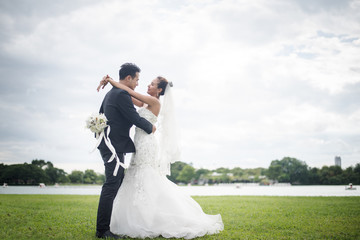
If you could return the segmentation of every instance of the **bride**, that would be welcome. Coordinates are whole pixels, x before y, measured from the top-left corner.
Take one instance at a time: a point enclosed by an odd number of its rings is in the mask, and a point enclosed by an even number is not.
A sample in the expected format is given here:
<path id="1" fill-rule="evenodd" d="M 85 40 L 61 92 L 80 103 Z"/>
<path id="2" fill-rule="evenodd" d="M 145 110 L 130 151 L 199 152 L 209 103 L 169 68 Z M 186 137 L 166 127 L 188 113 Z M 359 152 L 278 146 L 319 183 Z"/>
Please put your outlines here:
<path id="1" fill-rule="evenodd" d="M 126 171 L 123 182 L 114 200 L 110 226 L 110 231 L 116 234 L 133 238 L 153 238 L 161 236 L 167 238 L 182 238 L 189 239 L 206 235 L 218 233 L 223 230 L 224 226 L 220 215 L 209 215 L 205 214 L 199 204 L 188 195 L 184 194 L 177 185 L 167 179 L 166 175 L 170 175 L 170 163 L 178 160 L 179 150 L 174 142 L 177 138 L 175 134 L 176 127 L 172 126 L 173 115 L 171 82 L 162 77 L 155 78 L 148 86 L 147 92 L 149 96 L 138 93 L 107 76 L 99 83 L 104 86 L 109 82 L 115 87 L 125 90 L 132 96 L 134 104 L 140 107 L 138 114 L 154 124 L 159 120 L 158 133 L 154 134 L 148 134 L 140 128 L 136 128 L 134 139 L 136 151 L 132 156 L 129 168 Z M 159 97 L 164 95 L 163 107 L 161 108 Z M 155 137 L 160 133 L 159 140 Z"/>

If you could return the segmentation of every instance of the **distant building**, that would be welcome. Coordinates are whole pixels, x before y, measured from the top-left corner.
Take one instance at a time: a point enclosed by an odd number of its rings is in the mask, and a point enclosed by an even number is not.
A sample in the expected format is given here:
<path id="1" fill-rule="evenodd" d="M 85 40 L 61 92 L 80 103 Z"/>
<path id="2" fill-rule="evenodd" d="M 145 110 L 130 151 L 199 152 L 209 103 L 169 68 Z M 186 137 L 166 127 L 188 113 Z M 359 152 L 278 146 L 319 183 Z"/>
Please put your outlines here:
<path id="1" fill-rule="evenodd" d="M 341 168 L 341 157 L 339 156 L 335 156 L 335 166 L 340 166 Z"/>

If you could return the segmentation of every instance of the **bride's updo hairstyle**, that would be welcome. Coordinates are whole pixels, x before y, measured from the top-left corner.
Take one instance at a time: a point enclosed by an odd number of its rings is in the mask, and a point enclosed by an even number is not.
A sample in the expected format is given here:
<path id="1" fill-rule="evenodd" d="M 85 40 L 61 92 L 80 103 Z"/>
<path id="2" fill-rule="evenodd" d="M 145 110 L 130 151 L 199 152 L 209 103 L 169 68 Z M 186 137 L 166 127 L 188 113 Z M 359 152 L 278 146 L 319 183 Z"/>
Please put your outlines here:
<path id="1" fill-rule="evenodd" d="M 167 82 L 169 81 L 165 78 L 160 76 L 157 77 L 158 81 L 158 88 L 161 88 L 162 90 L 159 95 L 161 96 L 165 94 L 165 90 L 168 84 L 169 84 L 170 88 L 171 87 L 173 86 L 172 82 Z"/>

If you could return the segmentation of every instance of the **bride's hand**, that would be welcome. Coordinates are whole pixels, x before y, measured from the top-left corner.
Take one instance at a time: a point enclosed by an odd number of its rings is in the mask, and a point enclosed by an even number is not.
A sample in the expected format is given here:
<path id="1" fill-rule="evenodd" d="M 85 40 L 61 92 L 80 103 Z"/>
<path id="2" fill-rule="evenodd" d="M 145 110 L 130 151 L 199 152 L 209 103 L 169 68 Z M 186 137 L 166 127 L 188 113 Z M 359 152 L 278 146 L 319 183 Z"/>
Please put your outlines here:
<path id="1" fill-rule="evenodd" d="M 108 83 L 108 79 L 110 78 L 109 75 L 105 75 L 107 76 L 104 76 L 100 82 L 99 86 L 97 88 L 98 93 L 101 88 L 104 89 L 104 88 Z"/>

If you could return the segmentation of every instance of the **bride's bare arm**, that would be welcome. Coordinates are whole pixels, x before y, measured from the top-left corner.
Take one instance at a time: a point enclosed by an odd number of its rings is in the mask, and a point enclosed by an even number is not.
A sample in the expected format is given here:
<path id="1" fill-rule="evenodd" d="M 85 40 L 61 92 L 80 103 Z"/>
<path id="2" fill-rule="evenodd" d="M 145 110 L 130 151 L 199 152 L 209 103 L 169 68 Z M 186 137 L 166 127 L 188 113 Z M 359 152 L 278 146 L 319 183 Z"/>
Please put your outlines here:
<path id="1" fill-rule="evenodd" d="M 109 82 L 108 80 L 110 79 L 109 75 L 104 76 L 103 78 L 100 82 L 99 86 L 97 88 L 98 93 L 101 90 L 99 89 L 104 89 L 104 88 L 107 84 Z M 132 101 L 136 106 L 141 107 L 145 104 L 141 101 L 133 97 L 131 97 L 132 99 Z M 118 88 L 121 88 L 121 86 L 118 86 Z M 117 86 L 116 82 L 115 83 Z"/>
<path id="2" fill-rule="evenodd" d="M 139 107 L 143 107 L 144 103 L 141 101 L 133 97 L 130 98 L 132 98 L 132 102 L 135 103 L 133 104 Z"/>
<path id="3" fill-rule="evenodd" d="M 141 94 L 133 90 L 125 85 L 115 81 L 111 78 L 110 77 L 106 80 L 113 86 L 122 89 L 126 91 L 134 98 L 138 101 L 137 103 L 141 102 L 142 103 L 141 107 L 142 106 L 144 102 L 150 106 L 152 106 L 159 103 L 159 100 L 154 97 Z M 135 102 L 133 103 L 136 105 L 137 105 Z"/>

